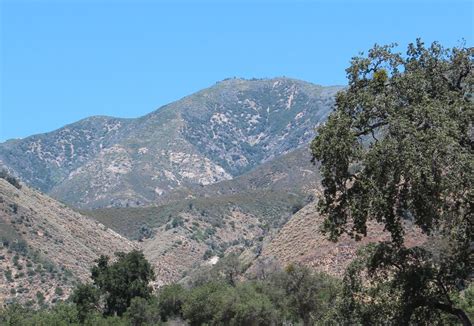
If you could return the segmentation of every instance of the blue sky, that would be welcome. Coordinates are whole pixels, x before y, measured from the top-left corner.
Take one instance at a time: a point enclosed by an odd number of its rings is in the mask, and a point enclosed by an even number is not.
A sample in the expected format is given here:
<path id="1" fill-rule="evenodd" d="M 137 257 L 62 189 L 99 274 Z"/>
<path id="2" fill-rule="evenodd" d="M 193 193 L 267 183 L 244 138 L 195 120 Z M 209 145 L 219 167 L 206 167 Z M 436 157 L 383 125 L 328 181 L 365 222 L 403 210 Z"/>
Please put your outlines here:
<path id="1" fill-rule="evenodd" d="M 0 141 L 50 131 L 90 115 L 109 115 L 121 117 L 137 117 L 227 77 L 261 77 L 288 76 L 324 85 L 345 84 L 345 70 L 351 57 L 377 43 L 382 44 L 396 42 L 403 46 L 419 37 L 428 42 L 436 40 L 447 46 L 457 45 L 463 37 L 470 47 L 473 42 L 473 2 L 452 0 L 372 1 L 271 1 L 267 0 L 219 1 L 67 0 L 62 1 L 20 0 L 0 0 Z"/>

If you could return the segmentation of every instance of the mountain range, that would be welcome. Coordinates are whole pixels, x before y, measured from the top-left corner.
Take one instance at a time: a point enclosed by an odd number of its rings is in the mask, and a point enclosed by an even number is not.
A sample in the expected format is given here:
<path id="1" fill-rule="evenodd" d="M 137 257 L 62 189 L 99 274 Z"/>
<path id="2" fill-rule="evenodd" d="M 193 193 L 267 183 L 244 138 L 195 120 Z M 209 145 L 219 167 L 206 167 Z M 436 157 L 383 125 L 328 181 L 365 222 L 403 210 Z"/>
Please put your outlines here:
<path id="1" fill-rule="evenodd" d="M 334 105 L 336 93 L 343 88 L 338 86 L 326 87 L 288 78 L 248 79 L 228 79 L 136 119 L 126 119 L 107 117 L 91 117 L 48 133 L 0 143 L 0 166 L 22 182 L 18 183 L 0 179 L 0 265 L 6 271 L 0 291 L 0 301 L 16 300 L 22 302 L 35 301 L 35 293 L 43 291 L 47 303 L 65 298 L 74 284 L 88 280 L 88 268 L 101 253 L 111 256 L 117 251 L 142 250 L 158 275 L 154 287 L 178 281 L 201 266 L 211 264 L 231 252 L 237 252 L 252 266 L 265 259 L 277 260 L 282 265 L 297 261 L 338 276 L 360 245 L 348 240 L 338 245 L 328 242 L 319 231 L 322 219 L 317 212 L 315 202 L 321 191 L 318 163 L 312 164 L 308 145 L 315 135 L 315 127 L 324 122 Z"/>
<path id="2" fill-rule="evenodd" d="M 266 162 L 304 146 L 313 138 L 315 127 L 324 121 L 331 110 L 336 92 L 343 88 L 339 86 L 324 87 L 306 82 L 287 78 L 261 79 L 246 80 L 233 78 L 218 82 L 213 86 L 162 107 L 151 113 L 135 119 L 127 119 L 99 116 L 87 118 L 54 131 L 21 139 L 10 140 L 0 144 L 0 165 L 21 180 L 63 202 L 82 209 L 92 208 L 140 206 L 164 203 L 177 192 L 182 193 L 189 189 L 218 183 L 238 177 Z"/>

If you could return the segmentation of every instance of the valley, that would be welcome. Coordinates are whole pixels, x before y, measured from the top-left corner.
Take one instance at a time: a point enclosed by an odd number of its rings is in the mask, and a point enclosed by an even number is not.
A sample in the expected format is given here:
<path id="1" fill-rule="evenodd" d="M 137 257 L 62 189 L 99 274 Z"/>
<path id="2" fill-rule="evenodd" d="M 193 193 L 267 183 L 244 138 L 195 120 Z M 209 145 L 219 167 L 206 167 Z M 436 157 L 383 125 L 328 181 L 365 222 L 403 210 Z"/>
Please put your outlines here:
<path id="1" fill-rule="evenodd" d="M 178 281 L 191 271 L 216 261 L 234 251 L 257 259 L 281 228 L 302 208 L 315 210 L 315 199 L 320 188 L 320 178 L 317 166 L 312 163 L 307 145 L 314 135 L 314 128 L 325 120 L 333 105 L 335 92 L 341 87 L 323 87 L 287 78 L 276 78 L 267 80 L 229 79 L 137 119 L 123 119 L 104 117 L 92 117 L 52 132 L 0 144 L 0 161 L 4 169 L 22 181 L 22 189 L 16 190 L 4 182 L 2 220 L 6 230 L 12 228 L 17 239 L 10 239 L 7 231 L 1 237 L 10 243 L 22 242 L 27 249 L 20 257 L 26 265 L 31 251 L 67 272 L 69 279 L 53 279 L 66 295 L 73 284 L 87 280 L 88 269 L 101 252 L 113 256 L 113 252 L 140 248 L 154 268 L 157 278 L 154 287 Z M 10 291 L 24 285 L 5 283 L 3 300 L 35 301 L 34 294 L 43 287 L 33 278 L 23 287 L 30 288 L 26 294 Z M 7 269 L 16 270 L 11 261 L 16 253 L 5 245 Z M 38 208 L 30 211 L 14 194 L 20 193 Z M 80 254 L 68 247 L 93 247 Z M 20 213 L 12 213 L 8 205 L 18 205 Z M 52 302 L 58 299 L 53 295 L 46 295 L 45 302 Z M 17 222 L 17 217 L 25 218 L 28 212 L 29 223 Z M 45 215 L 39 208 L 48 212 L 54 207 L 54 214 Z M 58 249 L 65 241 L 69 241 L 64 248 Z"/>

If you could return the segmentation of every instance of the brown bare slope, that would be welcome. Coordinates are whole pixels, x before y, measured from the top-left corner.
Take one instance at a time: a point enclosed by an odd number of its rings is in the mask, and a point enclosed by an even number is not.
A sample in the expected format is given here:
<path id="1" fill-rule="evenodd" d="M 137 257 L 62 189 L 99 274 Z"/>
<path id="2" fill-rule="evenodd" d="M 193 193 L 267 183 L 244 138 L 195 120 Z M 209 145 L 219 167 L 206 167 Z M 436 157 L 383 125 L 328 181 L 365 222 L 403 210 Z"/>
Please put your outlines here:
<path id="1" fill-rule="evenodd" d="M 292 263 L 301 263 L 316 270 L 326 272 L 335 276 L 342 276 L 346 267 L 354 258 L 358 249 L 367 244 L 387 240 L 389 239 L 389 234 L 383 230 L 383 226 L 369 221 L 367 236 L 360 241 L 356 241 L 345 235 L 341 236 L 338 242 L 330 242 L 320 229 L 324 219 L 317 211 L 316 205 L 314 202 L 307 205 L 295 214 L 285 225 L 263 250 L 260 258 L 275 258 L 278 262 L 284 266 Z M 407 234 L 405 243 L 409 246 L 419 245 L 425 242 L 426 239 L 414 226 L 406 225 Z"/>
<path id="2" fill-rule="evenodd" d="M 97 222 L 70 209 L 64 205 L 37 191 L 24 186 L 19 189 L 0 178 L 0 305 L 7 300 L 15 299 L 20 302 L 29 302 L 33 304 L 40 304 L 42 294 L 45 298 L 45 302 L 51 302 L 57 299 L 66 297 L 72 285 L 77 281 L 87 280 L 89 276 L 89 270 L 94 260 L 101 254 L 112 255 L 118 251 L 128 251 L 135 247 L 132 242 Z M 55 288 L 61 286 L 61 291 Z M 36 295 L 39 290 L 41 295 Z"/>

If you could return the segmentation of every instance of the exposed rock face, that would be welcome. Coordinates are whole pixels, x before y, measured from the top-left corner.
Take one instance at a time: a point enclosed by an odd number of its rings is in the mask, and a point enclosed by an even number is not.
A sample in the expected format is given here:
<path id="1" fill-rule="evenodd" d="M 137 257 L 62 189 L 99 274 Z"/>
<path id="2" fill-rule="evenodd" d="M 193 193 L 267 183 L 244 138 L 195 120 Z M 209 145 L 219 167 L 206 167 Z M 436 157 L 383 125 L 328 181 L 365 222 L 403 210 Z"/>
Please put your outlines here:
<path id="1" fill-rule="evenodd" d="M 0 177 L 0 305 L 7 300 L 15 298 L 22 303 L 32 299 L 36 300 L 36 293 L 40 290 L 46 302 L 67 298 L 72 286 L 73 281 L 86 281 L 90 274 L 89 270 L 95 260 L 102 254 L 111 256 L 118 251 L 128 251 L 136 247 L 132 242 L 97 222 L 74 211 L 53 199 L 37 191 L 24 186 L 18 189 Z M 55 290 L 58 286 L 62 290 Z"/>
<path id="2" fill-rule="evenodd" d="M 308 143 L 314 135 L 314 127 L 325 120 L 334 102 L 334 95 L 342 87 L 325 87 L 285 78 L 258 80 L 229 79 L 218 83 L 214 86 L 174 102 L 138 119 L 120 119 L 108 117 L 91 117 L 49 133 L 29 137 L 22 140 L 13 140 L 0 144 L 0 164 L 29 184 L 65 202 L 81 208 L 120 206 L 138 206 L 158 202 L 177 188 L 211 184 L 236 177 L 267 161 Z"/>

